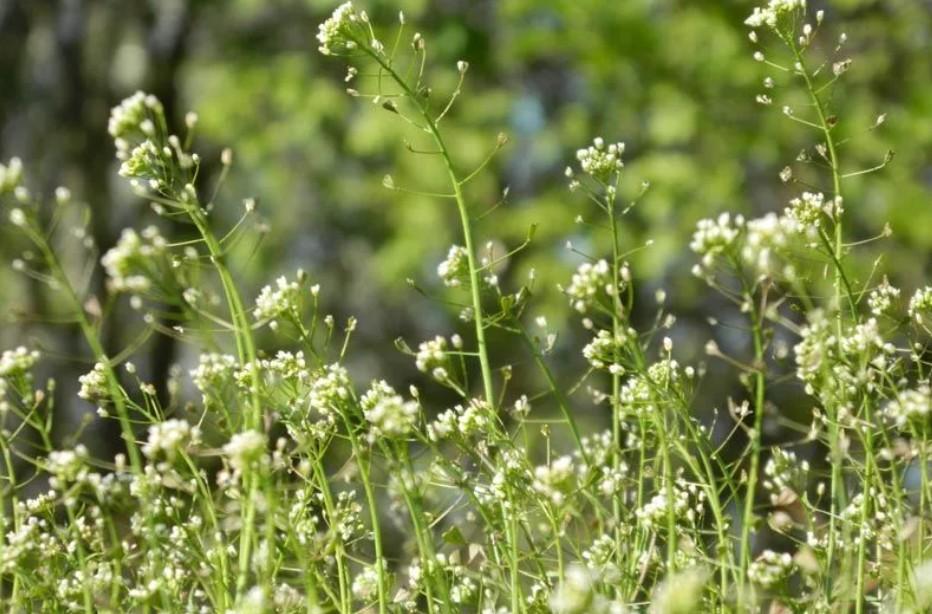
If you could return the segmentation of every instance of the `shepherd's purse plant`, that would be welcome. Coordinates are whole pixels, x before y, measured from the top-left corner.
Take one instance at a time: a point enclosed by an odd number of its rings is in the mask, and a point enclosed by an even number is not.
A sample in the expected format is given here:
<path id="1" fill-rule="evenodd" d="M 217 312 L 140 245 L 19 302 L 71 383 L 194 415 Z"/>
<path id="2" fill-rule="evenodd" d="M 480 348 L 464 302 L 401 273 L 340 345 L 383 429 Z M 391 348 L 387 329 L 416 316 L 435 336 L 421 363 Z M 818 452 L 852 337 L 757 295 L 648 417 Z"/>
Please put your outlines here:
<path id="1" fill-rule="evenodd" d="M 480 219 L 510 214 L 471 197 L 472 183 L 507 144 L 504 134 L 488 145 L 488 157 L 475 168 L 465 167 L 445 129 L 470 77 L 468 61 L 457 62 L 453 90 L 434 88 L 428 41 L 400 18 L 390 31 L 348 1 L 318 27 L 318 52 L 346 63 L 347 104 L 371 104 L 408 131 L 407 149 L 437 169 L 446 187 L 436 193 L 382 179 L 401 205 L 409 193 L 432 196 L 458 220 L 457 238 L 427 284 L 455 308 L 460 327 L 419 342 L 397 344 L 422 374 L 422 384 L 405 389 L 389 380 L 355 381 L 350 358 L 356 321 L 324 314 L 313 273 L 301 271 L 275 279 L 254 298 L 244 296 L 230 252 L 251 230 L 257 201 L 245 199 L 239 221 L 227 228 L 216 218 L 222 181 L 235 160 L 229 149 L 219 156 L 220 180 L 208 186 L 194 151 L 197 115 L 172 127 L 158 99 L 140 91 L 112 109 L 109 126 L 122 176 L 153 212 L 152 225 L 124 230 L 115 247 L 99 255 L 85 232 L 89 212 L 62 187 L 48 198 L 29 190 L 18 158 L 0 167 L 4 216 L 26 246 L 12 266 L 54 297 L 54 320 L 82 335 L 88 367 L 74 387 L 121 435 L 118 455 L 105 458 L 53 428 L 61 393 L 54 379 L 39 380 L 42 347 L 11 348 L 0 355 L 0 534 L 0 600 L 7 611 L 144 612 L 413 612 L 448 613 L 923 612 L 932 606 L 932 490 L 928 462 L 932 424 L 932 287 L 897 288 L 879 263 L 866 273 L 853 263 L 855 251 L 868 240 L 852 236 L 847 213 L 861 204 L 845 197 L 848 179 L 883 169 L 892 154 L 865 169 L 851 167 L 842 145 L 858 131 L 835 113 L 830 93 L 852 64 L 844 43 L 803 0 L 771 0 L 746 19 L 760 72 L 762 113 L 777 108 L 811 143 L 776 176 L 799 191 L 783 208 L 755 218 L 711 210 L 688 241 L 696 278 L 733 307 L 708 326 L 707 360 L 740 381 L 741 396 L 720 399 L 714 412 L 696 403 L 708 364 L 687 364 L 673 343 L 676 316 L 642 288 L 622 221 L 649 188 L 625 186 L 625 144 L 597 137 L 567 156 L 565 206 L 577 210 L 600 254 L 570 249 L 579 266 L 557 287 L 541 284 L 533 273 L 510 288 L 498 272 L 535 239 L 509 246 L 481 233 Z M 173 367 L 166 382 L 145 382 L 132 359 L 150 335 L 173 335 L 195 350 L 195 364 Z M 551 364 L 563 339 L 535 309 L 540 296 L 561 292 L 586 367 L 569 382 Z M 491 336 L 512 340 L 546 389 L 521 390 L 510 384 L 515 364 L 494 352 Z M 107 347 L 106 315 L 116 308 L 138 312 L 139 340 L 125 348 Z M 805 421 L 781 415 L 775 391 L 793 388 L 812 410 Z M 779 421 L 797 435 L 775 447 L 764 443 L 766 421 Z M 76 251 L 101 268 L 106 283 L 98 287 Z M 603 430 L 579 416 L 595 404 Z M 439 388 L 456 402 L 436 407 Z"/>

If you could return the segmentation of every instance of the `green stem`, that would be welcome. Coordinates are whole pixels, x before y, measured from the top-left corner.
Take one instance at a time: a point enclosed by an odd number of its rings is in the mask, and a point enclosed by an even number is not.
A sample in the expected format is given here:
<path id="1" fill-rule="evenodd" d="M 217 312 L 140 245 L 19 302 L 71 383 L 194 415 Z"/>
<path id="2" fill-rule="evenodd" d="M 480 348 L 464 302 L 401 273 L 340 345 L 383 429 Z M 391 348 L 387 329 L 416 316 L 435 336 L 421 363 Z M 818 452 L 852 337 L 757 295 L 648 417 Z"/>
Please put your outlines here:
<path id="1" fill-rule="evenodd" d="M 402 89 L 415 106 L 426 123 L 427 130 L 437 146 L 449 178 L 459 214 L 468 264 L 471 300 L 475 325 L 475 332 L 485 399 L 492 408 L 496 408 L 496 400 L 487 345 L 485 337 L 484 323 L 485 319 L 481 301 L 481 291 L 478 264 L 477 266 L 471 219 L 462 189 L 462 182 L 457 175 L 444 140 L 434 119 L 421 99 L 397 73 L 382 55 L 372 50 L 363 42 L 361 46 L 391 77 Z"/>
<path id="2" fill-rule="evenodd" d="M 831 600 L 832 588 L 832 569 L 835 553 L 836 518 L 839 507 L 843 507 L 846 496 L 843 479 L 842 464 L 843 457 L 840 448 L 840 434 L 836 419 L 833 419 L 829 434 L 832 460 L 831 479 L 831 500 L 829 514 L 829 540 L 827 546 L 826 594 Z M 805 64 L 802 52 L 791 35 L 783 40 L 792 51 L 812 103 L 816 111 L 820 127 L 824 136 L 833 183 L 834 198 L 842 199 L 841 182 L 837 149 L 823 101 L 819 96 L 811 75 Z M 838 307 L 836 315 L 836 334 L 839 344 L 843 339 L 842 313 L 840 308 L 842 290 L 846 282 L 843 267 L 843 231 L 841 215 L 835 210 L 834 227 L 833 263 L 835 267 L 835 277 L 834 282 L 835 302 Z M 857 320 L 857 313 L 855 309 L 853 315 Z"/>
<path id="3" fill-rule="evenodd" d="M 71 311 L 77 320 L 85 340 L 97 362 L 103 365 L 110 399 L 114 405 L 121 430 L 121 435 L 125 442 L 130 465 L 136 475 L 142 474 L 142 462 L 140 453 L 128 412 L 122 387 L 110 361 L 105 352 L 97 331 L 88 319 L 81 300 L 66 274 L 58 258 L 44 236 L 27 223 L 22 229 L 40 251 L 53 276 L 64 290 Z"/>
<path id="4" fill-rule="evenodd" d="M 357 463 L 364 492 L 367 500 L 372 528 L 375 554 L 375 564 L 377 572 L 377 578 L 379 613 L 383 614 L 387 612 L 388 603 L 386 569 L 386 563 L 384 558 L 381 528 L 378 512 L 378 506 L 371 479 L 370 469 L 371 463 L 367 464 L 366 457 L 371 455 L 371 451 L 365 454 L 347 416 L 343 415 L 344 422 Z"/>
<path id="5" fill-rule="evenodd" d="M 351 601 L 349 593 L 349 575 L 346 565 L 346 560 L 342 542 L 339 536 L 335 531 L 336 521 L 336 511 L 328 480 L 321 461 L 318 459 L 313 463 L 315 476 L 322 494 L 324 507 L 331 530 L 334 531 L 334 537 L 336 545 L 335 559 L 337 568 L 338 584 L 340 595 L 340 610 L 345 613 L 351 610 Z"/>
<path id="6" fill-rule="evenodd" d="M 754 386 L 754 424 L 749 434 L 750 444 L 750 463 L 741 530 L 740 551 L 741 584 L 744 585 L 751 556 L 750 537 L 752 527 L 754 523 L 754 505 L 756 497 L 761 451 L 761 441 L 765 398 L 764 347 L 762 331 L 762 316 L 753 309 L 753 339 L 755 367 Z M 748 302 L 754 301 L 752 297 L 748 294 Z M 743 600 L 743 595 L 738 597 Z"/>

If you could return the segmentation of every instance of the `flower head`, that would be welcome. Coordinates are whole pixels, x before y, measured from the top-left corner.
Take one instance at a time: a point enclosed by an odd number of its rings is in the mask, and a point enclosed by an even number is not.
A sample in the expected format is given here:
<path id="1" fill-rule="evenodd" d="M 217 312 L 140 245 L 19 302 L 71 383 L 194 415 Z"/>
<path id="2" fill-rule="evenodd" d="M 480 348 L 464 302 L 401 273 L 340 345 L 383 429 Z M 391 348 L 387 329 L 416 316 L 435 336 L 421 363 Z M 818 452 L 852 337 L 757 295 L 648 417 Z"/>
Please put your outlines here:
<path id="1" fill-rule="evenodd" d="M 590 146 L 577 150 L 576 155 L 577 160 L 583 173 L 590 176 L 598 181 L 608 183 L 616 173 L 620 173 L 623 167 L 622 156 L 625 149 L 624 143 L 615 143 L 607 145 L 601 137 L 596 137 Z M 572 176 L 572 169 L 570 169 L 568 175 Z"/>
<path id="2" fill-rule="evenodd" d="M 354 39 L 354 28 L 362 23 L 363 16 L 357 13 L 354 8 L 352 2 L 345 2 L 336 8 L 328 19 L 319 25 L 317 37 L 319 44 L 319 51 L 325 55 L 335 55 L 353 50 L 358 46 Z"/>
<path id="3" fill-rule="evenodd" d="M 234 434 L 228 443 L 223 446 L 223 452 L 228 458 L 230 463 L 233 468 L 241 471 L 259 458 L 265 450 L 267 438 L 264 434 L 257 431 L 245 431 L 245 432 Z"/>
<path id="4" fill-rule="evenodd" d="M 397 437 L 406 437 L 414 428 L 416 424 L 419 410 L 418 402 L 412 401 L 406 401 L 384 380 L 374 381 L 369 390 L 359 399 L 365 419 L 371 424 L 373 436 Z"/>
<path id="5" fill-rule="evenodd" d="M 785 16 L 791 15 L 797 10 L 805 10 L 806 6 L 806 0 L 770 0 L 766 7 L 755 7 L 752 14 L 745 20 L 745 24 L 753 28 L 765 26 L 775 29 L 778 27 L 780 19 Z"/>
<path id="6" fill-rule="evenodd" d="M 4 351 L 0 359 L 0 377 L 12 377 L 30 373 L 29 372 L 39 359 L 40 353 L 35 350 L 30 351 L 25 346 L 21 346 L 13 350 Z"/>
<path id="7" fill-rule="evenodd" d="M 142 446 L 142 451 L 148 458 L 153 458 L 160 454 L 164 454 L 169 460 L 175 458 L 178 453 L 186 451 L 189 447 L 198 443 L 200 438 L 200 429 L 195 426 L 191 426 L 187 421 L 178 419 L 170 419 L 149 427 L 147 443 Z"/>
<path id="8" fill-rule="evenodd" d="M 449 250 L 446 259 L 439 264 L 437 268 L 437 273 L 446 287 L 457 287 L 461 285 L 463 279 L 467 277 L 468 273 L 468 256 L 465 248 L 458 245 L 452 245 Z"/>
<path id="9" fill-rule="evenodd" d="M 9 160 L 7 165 L 0 164 L 0 195 L 13 191 L 20 186 L 22 179 L 22 163 L 19 158 L 14 157 Z"/>

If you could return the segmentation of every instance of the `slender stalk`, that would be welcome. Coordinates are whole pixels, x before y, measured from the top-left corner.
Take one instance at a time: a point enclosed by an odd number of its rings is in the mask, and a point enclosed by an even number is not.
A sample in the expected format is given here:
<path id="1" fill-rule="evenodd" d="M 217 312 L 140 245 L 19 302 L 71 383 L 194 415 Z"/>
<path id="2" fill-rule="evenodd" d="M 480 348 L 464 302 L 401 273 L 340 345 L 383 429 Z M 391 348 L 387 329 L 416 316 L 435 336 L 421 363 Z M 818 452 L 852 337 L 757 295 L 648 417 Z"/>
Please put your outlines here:
<path id="1" fill-rule="evenodd" d="M 380 614 L 386 614 L 388 605 L 386 567 L 383 551 L 381 528 L 378 512 L 378 505 L 371 479 L 370 468 L 372 463 L 367 461 L 367 457 L 371 456 L 371 452 L 365 452 L 359 442 L 348 416 L 342 414 L 345 425 L 360 475 L 369 510 L 370 520 L 372 527 L 377 579 L 379 610 Z"/>
<path id="2" fill-rule="evenodd" d="M 831 498 L 829 517 L 829 541 L 827 549 L 827 568 L 830 572 L 826 574 L 827 591 L 830 598 L 832 590 L 832 567 L 836 547 L 835 540 L 837 511 L 845 505 L 846 496 L 843 475 L 843 465 L 840 450 L 841 443 L 837 420 L 832 419 L 833 426 L 830 430 L 830 445 L 832 449 Z M 840 201 L 842 197 L 841 179 L 836 144 L 824 105 L 814 84 L 799 47 L 790 36 L 786 42 L 792 50 L 805 84 L 807 92 L 816 111 L 819 125 L 824 136 L 832 178 L 834 197 Z M 836 309 L 836 331 L 839 344 L 843 338 L 842 313 L 840 308 L 842 291 L 846 282 L 843 266 L 843 229 L 841 215 L 836 212 L 834 216 L 834 229 L 833 262 L 835 270 L 834 286 Z M 857 595 L 859 607 L 863 599 L 863 595 Z M 856 310 L 852 316 L 857 318 Z"/>
<path id="3" fill-rule="evenodd" d="M 189 217 L 195 225 L 208 249 L 212 263 L 221 281 L 233 325 L 239 361 L 245 365 L 254 365 L 256 361 L 256 351 L 250 322 L 242 301 L 231 274 L 225 263 L 225 256 L 219 242 L 209 227 L 205 214 L 198 203 L 192 203 L 188 209 Z M 259 482 L 252 467 L 249 467 L 243 477 L 244 484 L 248 485 L 248 492 L 243 511 L 243 524 L 240 538 L 238 570 L 236 585 L 237 596 L 242 595 L 248 583 L 250 558 L 256 537 L 254 524 L 256 500 L 259 494 Z M 261 427 L 261 404 L 259 393 L 258 372 L 254 369 L 250 369 L 250 411 L 246 412 L 244 425 L 246 429 L 257 429 Z"/>
<path id="4" fill-rule="evenodd" d="M 761 443 L 765 396 L 764 349 L 762 330 L 762 316 L 752 309 L 752 334 L 755 364 L 754 387 L 754 424 L 750 433 L 750 464 L 742 518 L 739 563 L 742 570 L 741 582 L 742 586 L 746 578 L 746 572 L 750 564 L 751 552 L 750 536 L 754 520 L 754 504 L 756 498 L 760 467 Z M 748 300 L 753 302 L 753 297 L 749 296 Z M 738 598 L 743 600 L 743 594 Z"/>
<path id="5" fill-rule="evenodd" d="M 22 227 L 24 232 L 40 251 L 54 278 L 62 289 L 69 304 L 69 309 L 76 319 L 96 362 L 103 365 L 109 393 L 109 400 L 113 403 L 126 447 L 130 465 L 134 473 L 138 475 L 142 473 L 142 460 L 125 400 L 125 394 L 109 358 L 105 352 L 97 330 L 89 321 L 82 302 L 64 270 L 59 259 L 43 235 L 27 223 Z"/>
<path id="6" fill-rule="evenodd" d="M 346 565 L 346 559 L 342 542 L 337 535 L 335 539 L 336 545 L 335 562 L 336 560 L 339 596 L 339 610 L 345 612 L 351 609 L 351 601 L 349 591 L 349 572 Z M 314 473 L 322 495 L 324 508 L 332 531 L 336 523 L 336 512 L 328 478 L 324 471 L 323 464 L 319 460 L 313 463 Z"/>
<path id="7" fill-rule="evenodd" d="M 435 142 L 449 178 L 460 219 L 465 249 L 467 253 L 469 281 L 477 347 L 485 399 L 494 410 L 497 404 L 492 377 L 484 326 L 485 319 L 482 305 L 479 272 L 480 268 L 477 263 L 473 236 L 472 223 L 462 188 L 463 182 L 458 177 L 445 142 L 433 117 L 421 99 L 383 56 L 373 51 L 364 42 L 360 46 L 386 71 L 412 102 L 425 122 L 427 131 Z"/>

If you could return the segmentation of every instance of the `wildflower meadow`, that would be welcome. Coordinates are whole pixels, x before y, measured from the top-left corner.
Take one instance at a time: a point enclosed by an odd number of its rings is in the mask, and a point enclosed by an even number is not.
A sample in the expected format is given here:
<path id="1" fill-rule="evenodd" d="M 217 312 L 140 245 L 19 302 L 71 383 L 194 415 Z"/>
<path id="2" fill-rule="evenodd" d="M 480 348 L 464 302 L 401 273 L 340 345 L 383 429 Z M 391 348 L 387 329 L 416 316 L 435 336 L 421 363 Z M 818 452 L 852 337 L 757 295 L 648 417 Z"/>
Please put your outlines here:
<path id="1" fill-rule="evenodd" d="M 794 139 L 802 148 L 780 147 L 755 178 L 756 208 L 723 200 L 702 210 L 684 234 L 676 224 L 639 232 L 657 199 L 699 200 L 635 165 L 649 148 L 611 114 L 630 103 L 620 95 L 608 107 L 604 131 L 573 142 L 554 138 L 548 176 L 562 187 L 552 206 L 539 204 L 530 188 L 497 183 L 501 160 L 533 140 L 505 125 L 466 139 L 461 118 L 495 102 L 473 94 L 486 71 L 468 52 L 453 62 L 435 56 L 432 33 L 398 7 L 344 2 L 317 24 L 304 24 L 303 54 L 313 54 L 336 95 L 327 102 L 362 132 L 379 130 L 398 157 L 317 150 L 384 198 L 383 209 L 358 213 L 339 240 L 356 246 L 355 228 L 376 227 L 418 202 L 438 213 L 427 225 L 401 224 L 393 246 L 453 239 L 392 278 L 421 333 L 382 311 L 390 292 L 350 306 L 351 277 L 327 272 L 326 258 L 294 257 L 287 269 L 262 258 L 318 203 L 295 209 L 291 222 L 267 218 L 263 179 L 253 179 L 254 193 L 236 194 L 255 146 L 202 144 L 200 129 L 229 121 L 197 108 L 180 111 L 146 90 L 109 101 L 97 135 L 115 158 L 99 184 L 110 182 L 136 207 L 110 245 L 98 245 L 94 190 L 44 184 L 27 156 L 5 158 L 0 169 L 0 201 L 10 272 L 33 306 L 10 312 L 0 366 L 0 603 L 9 612 L 403 612 L 456 613 L 926 612 L 932 610 L 932 294 L 925 250 L 884 257 L 897 238 L 885 211 L 871 204 L 872 186 L 899 164 L 928 183 L 930 130 L 888 134 L 886 109 L 861 106 L 847 116 L 844 98 L 858 96 L 857 28 L 804 0 L 770 0 L 764 6 L 743 5 L 735 70 L 748 75 L 756 92 L 726 114 L 750 116 L 764 139 Z M 180 347 L 170 360 L 153 360 L 148 351 L 165 338 Z M 653 253 L 677 261 L 670 278 L 645 259 Z M 351 268 L 388 262 L 357 247 Z M 280 126 L 270 126 L 242 139 L 287 139 Z M 901 146 L 921 152 L 902 162 L 894 154 Z M 931 204 L 903 190 L 917 212 Z M 755 155 L 732 145 L 734 161 Z M 701 125 L 711 138 L 727 125 Z M 265 280 L 254 289 L 247 268 Z M 373 327 L 385 335 L 373 350 Z"/>

